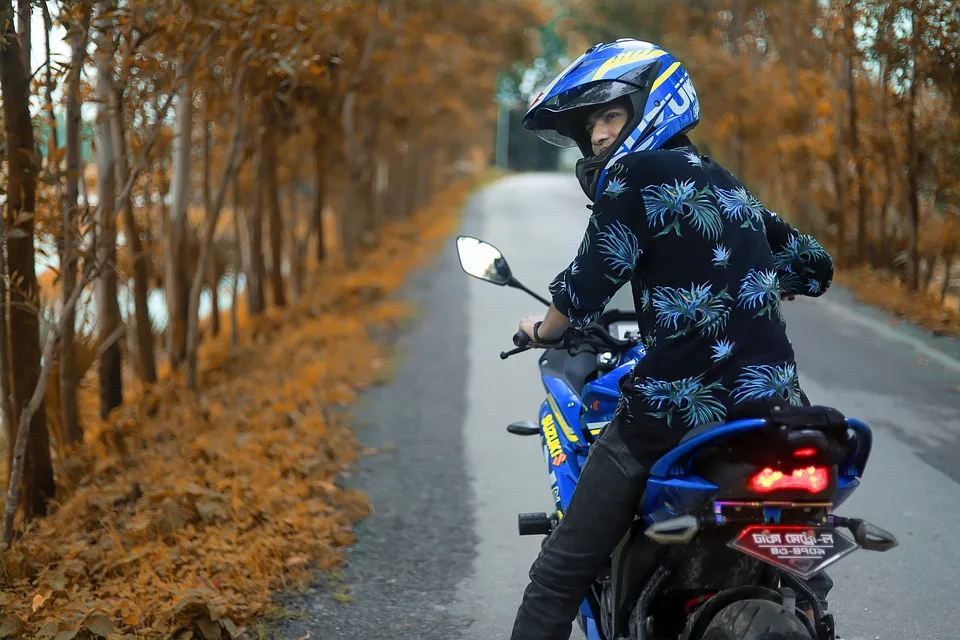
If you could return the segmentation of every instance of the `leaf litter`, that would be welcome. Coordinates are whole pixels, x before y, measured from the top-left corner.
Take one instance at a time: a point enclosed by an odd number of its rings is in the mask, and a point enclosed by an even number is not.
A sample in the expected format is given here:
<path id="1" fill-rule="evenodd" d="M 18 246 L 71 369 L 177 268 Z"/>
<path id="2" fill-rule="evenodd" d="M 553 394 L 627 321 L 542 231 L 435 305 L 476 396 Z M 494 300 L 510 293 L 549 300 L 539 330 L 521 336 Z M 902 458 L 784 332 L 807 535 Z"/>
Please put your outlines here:
<path id="1" fill-rule="evenodd" d="M 1 559 L 0 638 L 31 637 L 55 640 L 82 638 L 163 638 L 224 640 L 249 636 L 248 626 L 273 610 L 272 592 L 308 581 L 314 572 L 330 572 L 343 562 L 345 549 L 356 540 L 352 525 L 372 512 L 366 496 L 341 484 L 362 451 L 345 409 L 366 389 L 385 380 L 385 346 L 371 337 L 404 321 L 411 307 L 389 296 L 451 235 L 470 184 L 465 181 L 451 185 L 416 215 L 390 223 L 353 272 L 334 265 L 318 273 L 313 288 L 294 304 L 245 319 L 239 351 L 232 356 L 228 333 L 205 340 L 200 353 L 200 394 L 187 390 L 180 376 L 165 375 L 155 386 L 139 392 L 103 422 L 96 417 L 96 389 L 88 385 L 80 394 L 86 429 L 83 447 L 58 463 L 58 501 L 49 516 L 32 522 Z M 347 591 L 335 595 L 347 601 Z"/>

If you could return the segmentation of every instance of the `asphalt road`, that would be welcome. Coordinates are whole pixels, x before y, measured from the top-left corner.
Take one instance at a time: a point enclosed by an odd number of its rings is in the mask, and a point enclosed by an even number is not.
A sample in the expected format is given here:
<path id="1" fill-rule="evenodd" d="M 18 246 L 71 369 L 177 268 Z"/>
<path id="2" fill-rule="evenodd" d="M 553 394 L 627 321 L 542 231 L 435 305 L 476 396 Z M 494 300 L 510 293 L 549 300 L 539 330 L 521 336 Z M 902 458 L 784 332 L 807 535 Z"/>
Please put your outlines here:
<path id="1" fill-rule="evenodd" d="M 543 395 L 532 352 L 501 362 L 497 353 L 508 347 L 520 315 L 541 309 L 527 294 L 474 280 L 460 272 L 453 241 L 434 266 L 415 277 L 406 291 L 423 309 L 416 326 L 398 341 L 402 362 L 391 385 L 370 392 L 359 410 L 363 440 L 370 446 L 393 445 L 389 451 L 368 459 L 352 481 L 371 496 L 377 513 L 362 523 L 344 577 L 351 590 L 351 602 L 335 601 L 323 580 L 306 594 L 287 597 L 288 611 L 301 613 L 275 629 L 278 638 L 365 639 L 506 639 L 540 539 L 516 536 L 517 512 L 550 510 L 551 496 L 538 439 L 509 435 L 503 427 L 513 420 L 534 419 Z M 842 515 L 863 517 L 898 535 L 901 546 L 886 555 L 861 551 L 843 560 L 830 571 L 836 585 L 829 600 L 844 640 L 958 640 L 960 629 L 960 349 L 954 341 L 933 338 L 852 302 L 849 293 L 835 287 L 823 299 L 801 299 L 784 306 L 805 389 L 813 403 L 831 405 L 870 424 L 876 433 L 873 453 L 860 490 L 839 510 Z M 548 174 L 525 174 L 505 178 L 473 196 L 465 213 L 462 232 L 485 239 L 500 248 L 520 281 L 540 291 L 575 253 L 588 215 L 585 199 L 572 177 Z M 631 305 L 630 299 L 619 295 L 612 304 Z"/>

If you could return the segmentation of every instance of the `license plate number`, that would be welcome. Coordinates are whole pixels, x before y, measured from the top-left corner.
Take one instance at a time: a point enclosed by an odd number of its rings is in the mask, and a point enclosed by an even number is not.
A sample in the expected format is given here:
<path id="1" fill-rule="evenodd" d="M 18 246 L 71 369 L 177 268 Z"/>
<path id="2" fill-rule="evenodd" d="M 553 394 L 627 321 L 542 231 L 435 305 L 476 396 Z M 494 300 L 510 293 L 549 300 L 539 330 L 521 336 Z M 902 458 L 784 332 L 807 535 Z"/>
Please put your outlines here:
<path id="1" fill-rule="evenodd" d="M 857 544 L 832 527 L 789 525 L 748 525 L 727 545 L 760 560 L 806 579 L 859 548 Z"/>

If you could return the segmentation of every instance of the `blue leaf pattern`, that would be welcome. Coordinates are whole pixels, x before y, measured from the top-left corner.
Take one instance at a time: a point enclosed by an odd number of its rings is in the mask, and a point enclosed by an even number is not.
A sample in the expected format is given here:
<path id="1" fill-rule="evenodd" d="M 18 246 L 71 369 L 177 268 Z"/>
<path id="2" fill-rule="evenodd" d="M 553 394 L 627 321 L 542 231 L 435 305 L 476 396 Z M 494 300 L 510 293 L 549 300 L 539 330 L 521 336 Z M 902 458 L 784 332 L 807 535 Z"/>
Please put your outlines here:
<path id="1" fill-rule="evenodd" d="M 763 315 L 771 319 L 774 313 L 777 314 L 778 319 L 782 319 L 780 307 L 781 303 L 780 292 L 781 288 L 776 271 L 771 270 L 750 270 L 741 282 L 738 298 L 740 307 L 751 310 L 757 309 L 756 317 Z"/>
<path id="2" fill-rule="evenodd" d="M 733 222 L 740 222 L 742 228 L 750 228 L 755 230 L 763 228 L 763 205 L 741 186 L 730 190 L 716 189 L 716 196 L 726 217 Z"/>
<path id="3" fill-rule="evenodd" d="M 714 393 L 718 391 L 726 391 L 719 382 L 703 383 L 703 376 L 685 378 L 675 381 L 668 381 L 646 378 L 637 385 L 637 389 L 644 398 L 655 410 L 651 415 L 666 420 L 668 426 L 673 427 L 673 418 L 678 412 L 686 427 L 691 427 L 710 422 L 720 421 L 726 416 L 726 408 Z"/>
<path id="4" fill-rule="evenodd" d="M 729 358 L 733 351 L 734 347 L 734 343 L 726 339 L 719 339 L 712 347 L 713 353 L 710 359 L 714 362 L 719 362 Z"/>
<path id="5" fill-rule="evenodd" d="M 719 268 L 725 268 L 729 266 L 730 250 L 719 243 L 713 250 L 713 257 L 712 261 L 714 265 Z"/>
<path id="6" fill-rule="evenodd" d="M 715 203 L 715 199 L 709 186 L 697 189 L 693 180 L 678 181 L 673 184 L 651 185 L 642 190 L 648 225 L 652 228 L 660 226 L 665 228 L 653 237 L 665 235 L 671 232 L 675 233 L 678 237 L 682 236 L 680 229 L 680 220 L 684 220 L 696 231 L 709 240 L 717 241 L 723 229 L 723 222 Z"/>
<path id="7" fill-rule="evenodd" d="M 605 261 L 621 282 L 626 280 L 633 272 L 640 255 L 639 241 L 633 232 L 621 222 L 617 221 L 599 234 L 598 248 L 601 254 L 605 257 Z"/>
<path id="8" fill-rule="evenodd" d="M 702 160 L 700 155 L 694 152 L 685 152 L 684 155 L 688 163 L 693 166 L 698 167 L 702 167 Z"/>
<path id="9" fill-rule="evenodd" d="M 773 398 L 781 398 L 793 405 L 798 405 L 802 404 L 796 364 L 791 362 L 778 365 L 753 365 L 744 367 L 741 374 L 737 379 L 731 396 L 739 403 L 749 400 L 759 400 Z"/>

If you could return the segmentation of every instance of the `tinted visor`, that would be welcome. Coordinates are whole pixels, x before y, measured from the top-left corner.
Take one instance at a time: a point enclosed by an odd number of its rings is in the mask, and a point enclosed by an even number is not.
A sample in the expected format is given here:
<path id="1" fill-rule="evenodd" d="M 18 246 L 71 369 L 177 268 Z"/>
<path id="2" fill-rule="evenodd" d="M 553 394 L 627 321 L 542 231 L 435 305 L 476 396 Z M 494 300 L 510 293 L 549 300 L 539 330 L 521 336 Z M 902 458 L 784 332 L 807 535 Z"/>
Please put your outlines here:
<path id="1" fill-rule="evenodd" d="M 578 144 L 572 136 L 586 134 L 576 129 L 582 126 L 582 121 L 587 112 L 632 93 L 646 90 L 661 66 L 658 61 L 651 61 L 650 64 L 635 68 L 617 79 L 598 81 L 594 83 L 576 87 L 552 97 L 539 106 L 531 119 L 523 125 L 527 128 L 535 130 L 540 138 L 551 144 L 562 147 L 570 147 Z"/>
<path id="2" fill-rule="evenodd" d="M 605 104 L 639 90 L 638 86 L 624 82 L 607 80 L 585 87 L 580 87 L 557 95 L 540 105 L 531 122 L 531 126 L 542 140 L 559 147 L 571 147 L 577 144 L 570 134 L 585 132 L 573 132 L 570 127 L 580 127 L 580 121 L 588 112 Z"/>

